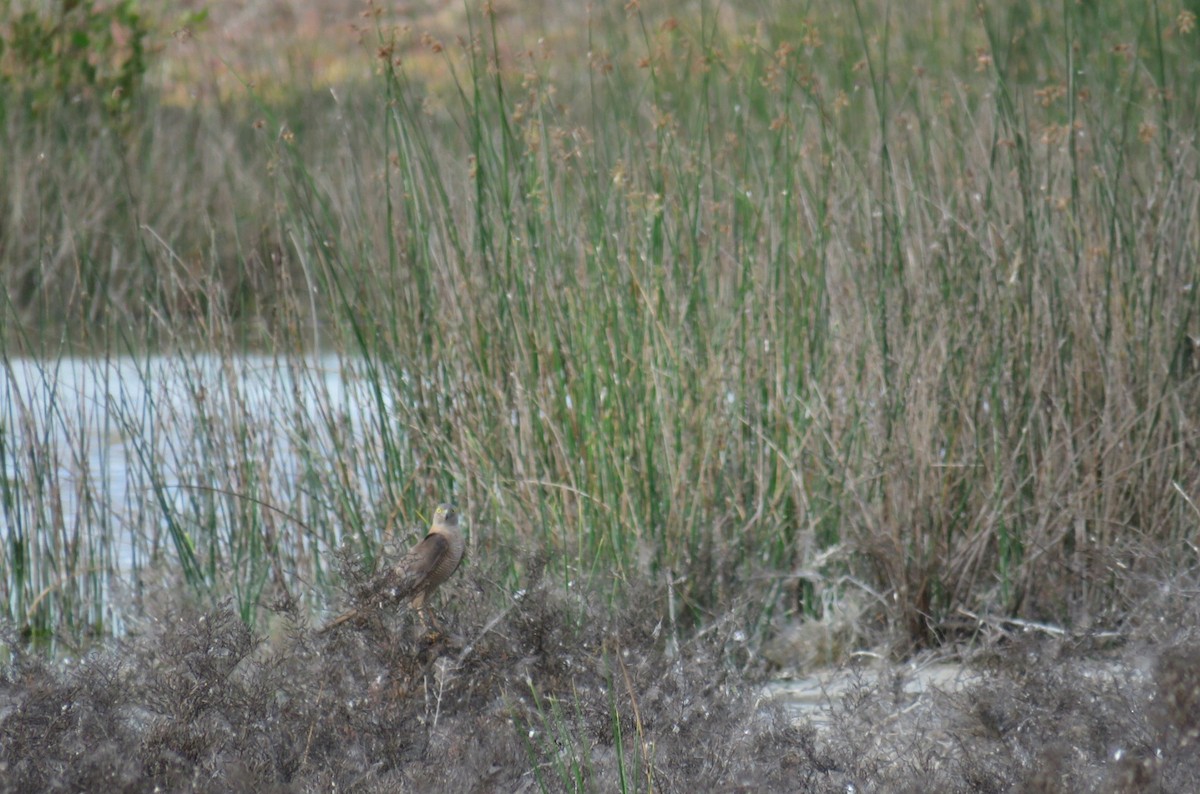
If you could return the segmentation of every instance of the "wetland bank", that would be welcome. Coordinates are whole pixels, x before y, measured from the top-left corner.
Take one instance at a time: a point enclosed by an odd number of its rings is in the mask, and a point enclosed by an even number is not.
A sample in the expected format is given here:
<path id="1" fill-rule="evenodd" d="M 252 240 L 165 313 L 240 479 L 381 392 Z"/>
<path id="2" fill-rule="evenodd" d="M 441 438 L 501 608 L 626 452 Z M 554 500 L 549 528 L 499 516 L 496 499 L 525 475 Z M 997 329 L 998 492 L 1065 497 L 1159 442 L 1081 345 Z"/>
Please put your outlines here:
<path id="1" fill-rule="evenodd" d="M 1194 13 L 1183 6 L 1013 3 L 1000 12 L 965 3 L 917 4 L 900 15 L 882 1 L 736 10 L 716 5 L 380 7 L 209 4 L 183 13 L 159 3 L 80 3 L 49 13 L 14 3 L 0 36 L 2 123 L 0 483 L 4 664 L 0 687 L 0 785 L 7 790 L 148 789 L 559 790 L 1192 790 L 1198 710 L 1196 576 L 1200 489 L 1200 298 Z M 433 600 L 445 633 L 422 632 L 411 614 L 321 637 L 312 628 L 353 600 L 386 540 L 409 547 L 440 500 L 457 501 L 469 537 L 465 563 Z M 831 712 L 797 722 L 779 701 L 780 680 L 832 671 L 846 675 Z M 917 698 L 922 666 L 961 664 L 962 682 Z"/>

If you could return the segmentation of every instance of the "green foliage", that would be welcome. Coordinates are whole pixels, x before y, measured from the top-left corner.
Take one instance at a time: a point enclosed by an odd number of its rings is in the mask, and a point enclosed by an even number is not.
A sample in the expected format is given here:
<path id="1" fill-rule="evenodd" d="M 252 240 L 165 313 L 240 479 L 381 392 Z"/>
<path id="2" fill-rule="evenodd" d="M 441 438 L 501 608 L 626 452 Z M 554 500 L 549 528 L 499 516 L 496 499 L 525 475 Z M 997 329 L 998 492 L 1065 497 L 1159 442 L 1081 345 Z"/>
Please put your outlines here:
<path id="1" fill-rule="evenodd" d="M 21 97 L 27 109 L 39 114 L 65 103 L 79 102 L 97 103 L 114 115 L 128 110 L 141 88 L 148 65 L 148 45 L 149 29 L 134 0 L 63 0 L 52 10 L 40 4 L 21 10 L 15 0 L 2 0 L 0 12 L 10 22 L 0 28 L 0 83 L 9 94 Z"/>

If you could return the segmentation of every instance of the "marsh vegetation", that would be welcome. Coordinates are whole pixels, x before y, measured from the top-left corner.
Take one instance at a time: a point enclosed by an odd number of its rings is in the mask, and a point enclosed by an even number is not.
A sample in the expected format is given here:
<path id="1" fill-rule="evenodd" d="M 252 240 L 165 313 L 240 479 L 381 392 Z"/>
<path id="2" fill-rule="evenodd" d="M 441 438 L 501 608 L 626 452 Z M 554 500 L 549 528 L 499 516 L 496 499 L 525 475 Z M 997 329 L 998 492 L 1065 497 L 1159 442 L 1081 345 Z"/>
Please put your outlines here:
<path id="1" fill-rule="evenodd" d="M 0 591 L 5 616 L 0 775 L 10 788 L 291 787 L 591 790 L 679 790 L 709 782 L 755 790 L 899 789 L 933 779 L 944 790 L 1091 788 L 1185 790 L 1195 783 L 1180 754 L 1196 732 L 1196 580 L 1200 511 L 1200 202 L 1196 8 L 1149 3 L 979 4 L 858 2 L 791 5 L 493 3 L 462 8 L 248 4 L 72 3 L 53 10 L 0 0 L 0 185 Z M 891 662 L 923 654 L 974 658 L 1001 683 L 899 743 L 869 742 L 883 698 L 867 697 L 823 740 L 760 703 L 751 686 L 779 670 L 851 661 L 859 651 Z M 456 500 L 470 533 L 465 579 L 439 596 L 450 636 L 430 639 L 401 615 L 383 631 L 314 638 L 310 621 L 341 606 L 388 537 L 407 543 L 439 500 Z M 1110 653 L 1146 674 L 1118 682 L 1083 677 L 1070 660 Z M 1020 626 L 1054 627 L 1053 640 L 1034 641 Z"/>

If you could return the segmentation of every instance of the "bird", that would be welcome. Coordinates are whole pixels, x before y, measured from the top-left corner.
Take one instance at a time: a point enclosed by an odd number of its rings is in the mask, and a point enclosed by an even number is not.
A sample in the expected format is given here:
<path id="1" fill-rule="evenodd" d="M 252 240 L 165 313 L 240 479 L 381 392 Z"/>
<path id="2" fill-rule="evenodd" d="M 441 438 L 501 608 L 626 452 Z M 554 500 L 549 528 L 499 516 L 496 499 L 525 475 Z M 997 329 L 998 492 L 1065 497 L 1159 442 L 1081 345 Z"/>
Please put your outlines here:
<path id="1" fill-rule="evenodd" d="M 451 504 L 443 503 L 436 508 L 429 532 L 394 565 L 383 572 L 372 584 L 361 606 L 346 612 L 327 623 L 318 633 L 325 633 L 347 622 L 364 617 L 374 609 L 387 603 L 396 604 L 408 600 L 411 607 L 422 614 L 431 594 L 453 574 L 460 564 L 465 551 L 465 541 L 458 527 L 458 512 Z"/>

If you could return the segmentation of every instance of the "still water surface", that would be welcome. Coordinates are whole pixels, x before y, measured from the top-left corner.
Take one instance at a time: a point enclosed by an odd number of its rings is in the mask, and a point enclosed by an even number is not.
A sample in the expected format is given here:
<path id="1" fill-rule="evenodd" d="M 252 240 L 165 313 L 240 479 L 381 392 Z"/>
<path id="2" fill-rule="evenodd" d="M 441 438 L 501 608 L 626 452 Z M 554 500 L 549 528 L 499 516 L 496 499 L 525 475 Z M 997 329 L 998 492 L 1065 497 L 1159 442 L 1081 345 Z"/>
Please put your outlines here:
<path id="1" fill-rule="evenodd" d="M 392 401 L 361 376 L 361 364 L 335 355 L 224 357 L 186 354 L 173 356 L 4 360 L 0 382 L 0 541 L 22 540 L 33 565 L 62 566 L 68 557 L 119 574 L 140 568 L 162 551 L 168 538 L 165 515 L 185 514 L 198 486 L 235 487 L 240 479 L 253 478 L 256 494 L 270 494 L 284 506 L 294 502 L 301 478 L 300 463 L 335 457 L 348 439 L 371 439 L 370 429 L 386 421 Z M 359 486 L 369 493 L 380 474 L 369 465 L 355 473 Z"/>

